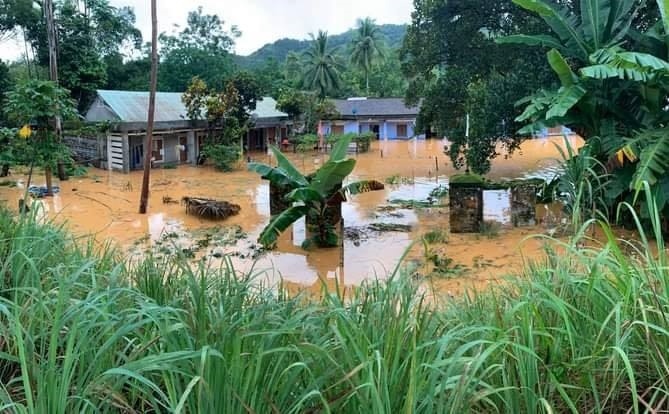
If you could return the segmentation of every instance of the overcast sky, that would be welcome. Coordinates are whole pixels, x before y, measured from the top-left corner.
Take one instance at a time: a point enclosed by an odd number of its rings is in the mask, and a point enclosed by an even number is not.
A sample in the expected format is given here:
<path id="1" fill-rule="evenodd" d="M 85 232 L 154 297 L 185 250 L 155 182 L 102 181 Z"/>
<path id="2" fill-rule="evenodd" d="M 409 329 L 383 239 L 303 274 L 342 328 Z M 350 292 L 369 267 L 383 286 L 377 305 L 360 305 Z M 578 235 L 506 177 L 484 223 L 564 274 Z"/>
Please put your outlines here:
<path id="1" fill-rule="evenodd" d="M 409 23 L 412 9 L 412 0 L 184 0 L 158 0 L 158 18 L 159 32 L 171 32 L 174 24 L 185 25 L 187 13 L 201 5 L 207 14 L 217 14 L 226 22 L 226 29 L 235 24 L 243 34 L 237 41 L 236 52 L 245 55 L 254 51 L 266 44 L 282 38 L 306 39 L 310 32 L 317 32 L 320 28 L 332 34 L 337 34 L 355 26 L 356 18 L 369 16 L 376 19 L 377 23 Z M 109 0 L 113 6 L 132 6 L 137 16 L 137 25 L 142 31 L 145 40 L 150 40 L 150 0 Z M 0 43 L 0 59 L 17 59 L 21 53 L 22 45 L 10 40 Z"/>

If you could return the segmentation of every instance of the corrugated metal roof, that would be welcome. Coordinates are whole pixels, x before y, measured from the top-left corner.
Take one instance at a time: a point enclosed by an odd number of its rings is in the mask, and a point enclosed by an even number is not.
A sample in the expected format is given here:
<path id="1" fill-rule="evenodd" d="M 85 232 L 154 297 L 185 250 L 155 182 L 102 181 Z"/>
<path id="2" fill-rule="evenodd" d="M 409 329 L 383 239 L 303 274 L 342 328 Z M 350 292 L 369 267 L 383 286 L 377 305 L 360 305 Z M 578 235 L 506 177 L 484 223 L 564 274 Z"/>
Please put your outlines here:
<path id="1" fill-rule="evenodd" d="M 98 90 L 98 95 L 104 102 L 116 115 L 121 122 L 146 122 L 148 117 L 149 92 L 108 90 Z M 156 101 L 155 122 L 167 122 L 187 120 L 188 118 L 186 109 L 181 99 L 182 94 L 174 92 L 156 92 Z M 254 119 L 289 117 L 287 114 L 276 109 L 276 101 L 270 97 L 264 97 L 257 102 L 256 109 L 251 114 Z"/>
<path id="2" fill-rule="evenodd" d="M 286 113 L 280 111 L 276 108 L 277 102 L 273 98 L 269 97 L 263 97 L 262 100 L 257 101 L 256 108 L 252 113 L 252 117 L 261 119 L 264 118 L 274 118 L 289 117 Z"/>
<path id="3" fill-rule="evenodd" d="M 145 92 L 106 90 L 97 90 L 100 97 L 118 117 L 121 122 L 146 122 L 148 117 L 148 111 L 149 93 Z M 185 107 L 181 100 L 181 93 L 161 92 L 156 92 L 155 122 L 166 122 L 183 120 L 188 119 Z"/>
<path id="4" fill-rule="evenodd" d="M 387 116 L 417 116 L 419 112 L 419 107 L 410 107 L 406 106 L 401 98 L 374 98 L 362 99 L 361 98 L 348 100 L 333 100 L 336 108 L 342 117 Z"/>

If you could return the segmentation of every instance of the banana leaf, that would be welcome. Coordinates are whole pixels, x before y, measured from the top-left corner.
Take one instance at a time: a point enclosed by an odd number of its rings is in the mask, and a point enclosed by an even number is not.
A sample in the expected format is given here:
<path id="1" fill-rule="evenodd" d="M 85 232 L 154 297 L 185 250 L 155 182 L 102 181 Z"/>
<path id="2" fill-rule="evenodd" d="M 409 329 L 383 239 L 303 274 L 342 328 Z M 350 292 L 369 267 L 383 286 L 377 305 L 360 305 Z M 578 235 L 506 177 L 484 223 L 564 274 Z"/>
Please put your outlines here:
<path id="1" fill-rule="evenodd" d="M 336 161 L 328 160 L 317 172 L 311 182 L 310 187 L 320 193 L 323 198 L 327 197 L 333 189 L 345 179 L 353 170 L 357 161 L 353 159 L 348 159 L 346 160 Z"/>
<path id="2" fill-rule="evenodd" d="M 279 236 L 283 232 L 287 229 L 294 223 L 302 217 L 306 215 L 309 210 L 309 206 L 292 206 L 274 218 L 270 222 L 263 230 L 258 239 L 258 242 L 266 248 L 270 248 L 274 247 Z"/>

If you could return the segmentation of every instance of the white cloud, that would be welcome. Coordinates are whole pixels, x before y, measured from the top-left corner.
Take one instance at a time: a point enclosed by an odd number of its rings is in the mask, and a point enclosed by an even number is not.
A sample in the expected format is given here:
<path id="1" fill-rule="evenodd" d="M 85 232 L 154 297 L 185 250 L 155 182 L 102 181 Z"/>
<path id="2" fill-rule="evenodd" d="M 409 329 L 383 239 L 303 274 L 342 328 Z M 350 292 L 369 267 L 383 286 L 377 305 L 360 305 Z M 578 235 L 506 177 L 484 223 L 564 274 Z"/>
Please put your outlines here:
<path id="1" fill-rule="evenodd" d="M 412 9 L 412 0 L 225 0 L 198 0 L 194 1 L 158 0 L 158 18 L 159 32 L 171 32 L 175 24 L 184 26 L 188 12 L 202 6 L 205 13 L 219 15 L 225 22 L 227 28 L 235 24 L 242 32 L 242 36 L 237 41 L 236 51 L 241 54 L 249 54 L 266 44 L 282 38 L 304 39 L 321 29 L 333 34 L 341 33 L 355 26 L 356 18 L 369 16 L 377 20 L 378 24 L 389 23 L 400 24 L 409 22 Z M 150 8 L 150 0 L 110 0 L 110 4 L 117 7 L 126 6 L 133 7 L 137 16 L 137 26 L 142 31 L 145 41 L 150 40 L 151 29 Z M 20 56 L 22 49 L 21 43 L 10 41 L 3 41 L 0 45 L 0 59 L 15 59 Z"/>
<path id="2" fill-rule="evenodd" d="M 307 38 L 309 33 L 322 29 L 334 34 L 343 32 L 354 26 L 357 18 L 369 16 L 376 19 L 378 23 L 409 23 L 412 8 L 412 0 L 234 0 L 162 1 L 158 0 L 158 17 L 159 31 L 171 31 L 174 24 L 185 25 L 187 13 L 202 5 L 204 13 L 217 14 L 226 22 L 226 26 L 235 25 L 242 31 L 242 36 L 237 42 L 236 51 L 241 54 L 249 54 L 264 45 L 281 38 L 293 38 L 302 39 Z M 147 40 L 150 35 L 150 17 L 149 0 L 110 0 L 114 6 L 133 6 L 137 15 L 137 24 Z"/>

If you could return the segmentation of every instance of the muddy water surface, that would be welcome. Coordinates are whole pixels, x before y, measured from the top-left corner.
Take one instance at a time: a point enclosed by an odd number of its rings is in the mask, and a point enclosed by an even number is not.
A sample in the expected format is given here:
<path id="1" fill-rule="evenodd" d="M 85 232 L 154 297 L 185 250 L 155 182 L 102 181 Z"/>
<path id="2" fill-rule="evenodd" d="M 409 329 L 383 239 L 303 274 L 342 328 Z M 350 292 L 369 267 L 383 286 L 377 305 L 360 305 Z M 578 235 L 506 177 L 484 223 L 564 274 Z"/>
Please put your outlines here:
<path id="1" fill-rule="evenodd" d="M 203 257 L 216 263 L 223 254 L 232 254 L 231 260 L 239 271 L 253 270 L 265 273 L 273 282 L 282 277 L 290 283 L 306 286 L 320 286 L 320 279 L 330 284 L 355 285 L 370 277 L 384 277 L 397 266 L 400 258 L 410 248 L 407 263 L 418 263 L 426 253 L 422 243 L 411 244 L 428 231 L 439 229 L 448 232 L 447 200 L 436 200 L 428 208 L 414 208 L 401 200 L 428 200 L 433 189 L 448 182 L 448 176 L 456 173 L 443 153 L 444 140 L 376 141 L 368 154 L 350 154 L 358 160 L 350 180 L 373 179 L 385 181 L 391 176 L 396 184 L 386 185 L 386 190 L 359 195 L 342 207 L 347 236 L 342 249 L 302 250 L 300 245 L 305 236 L 304 223 L 298 223 L 292 231 L 282 237 L 277 250 L 260 254 L 256 242 L 257 236 L 269 220 L 269 185 L 253 173 L 243 171 L 220 173 L 208 167 L 183 166 L 176 169 L 154 169 L 151 174 L 150 215 L 138 215 L 137 211 L 142 172 L 123 174 L 91 169 L 88 176 L 60 183 L 60 194 L 39 201 L 50 218 L 66 224 L 76 235 L 94 235 L 98 241 L 113 241 L 134 254 L 142 254 L 146 249 L 195 251 L 197 257 Z M 533 229 L 514 229 L 502 227 L 494 237 L 475 235 L 449 235 L 448 242 L 435 245 L 431 250 L 452 260 L 454 273 L 432 280 L 439 289 L 453 291 L 486 283 L 518 269 L 524 258 L 539 255 L 540 242 L 524 239 L 530 234 L 543 231 L 541 227 Z M 511 158 L 501 156 L 494 160 L 490 178 L 496 179 L 554 175 L 560 154 L 554 145 L 563 146 L 564 138 L 557 137 L 526 142 Z M 241 205 L 241 213 L 224 221 L 214 223 L 187 215 L 180 204 L 163 204 L 166 197 L 179 201 L 183 196 L 198 196 L 229 201 Z M 504 222 L 508 201 L 503 194 L 486 194 L 486 217 Z M 327 154 L 289 154 L 297 166 L 307 172 L 319 167 Z M 19 182 L 19 188 L 0 187 L 0 198 L 13 208 L 22 194 L 21 184 L 24 179 L 14 176 Z M 275 163 L 268 154 L 251 154 L 255 161 Z M 390 231 L 382 224 L 405 225 L 402 231 Z M 43 176 L 33 177 L 35 184 L 43 184 Z M 577 147 L 581 140 L 570 138 Z"/>

